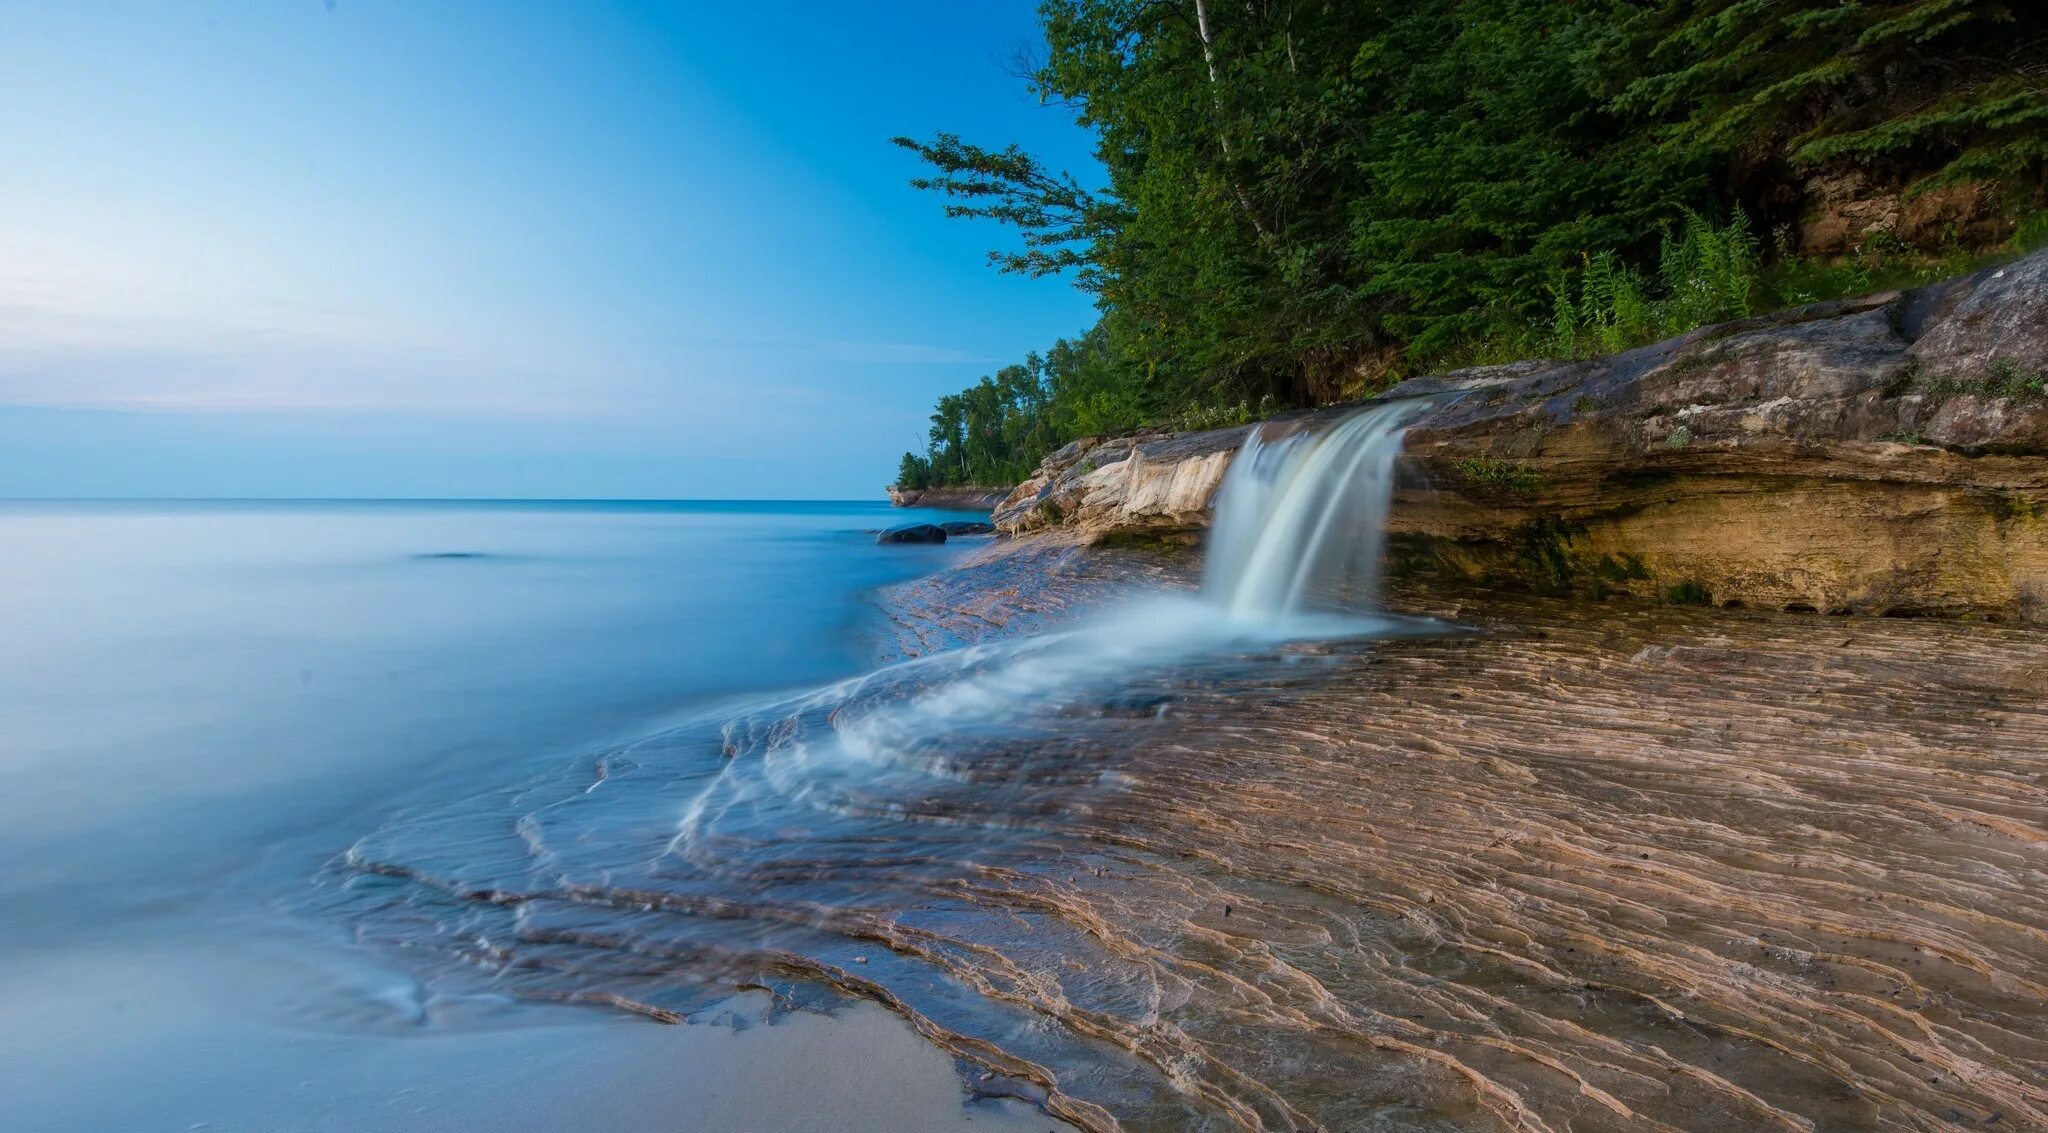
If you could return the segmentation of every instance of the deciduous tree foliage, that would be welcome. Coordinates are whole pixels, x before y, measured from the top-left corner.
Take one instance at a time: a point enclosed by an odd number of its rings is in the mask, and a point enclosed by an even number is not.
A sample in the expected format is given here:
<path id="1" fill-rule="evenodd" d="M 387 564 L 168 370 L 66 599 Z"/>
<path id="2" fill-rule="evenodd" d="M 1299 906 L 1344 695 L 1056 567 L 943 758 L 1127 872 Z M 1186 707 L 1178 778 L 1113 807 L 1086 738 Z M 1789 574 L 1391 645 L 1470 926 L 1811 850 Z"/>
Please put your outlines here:
<path id="1" fill-rule="evenodd" d="M 2048 18 L 2033 8 L 1978 0 L 1822 3 L 1817 0 L 1476 0 L 1392 5 L 1334 0 L 1046 0 L 1039 9 L 1046 50 L 1027 76 L 1037 94 L 1094 133 L 1105 179 L 1090 185 L 1015 148 L 987 148 L 945 133 L 929 141 L 897 138 L 934 168 L 915 184 L 946 197 L 948 213 L 1011 225 L 1020 243 L 990 257 L 1001 270 L 1068 277 L 1097 296 L 1101 322 L 1086 336 L 940 402 L 925 474 L 940 481 L 1013 479 L 1052 447 L 1077 436 L 1232 403 L 1316 404 L 1355 394 L 1425 362 L 1550 342 L 1563 295 L 1579 310 L 1589 269 L 1599 290 L 1632 269 L 1670 292 L 1644 328 L 1665 326 L 1672 312 L 1719 310 L 1670 274 L 1671 233 L 1752 216 L 1767 225 L 1793 218 L 1807 177 L 1854 168 L 1884 186 L 1978 182 L 2015 215 L 2039 206 L 2048 144 Z M 1614 317 L 1593 337 L 1612 341 Z"/>

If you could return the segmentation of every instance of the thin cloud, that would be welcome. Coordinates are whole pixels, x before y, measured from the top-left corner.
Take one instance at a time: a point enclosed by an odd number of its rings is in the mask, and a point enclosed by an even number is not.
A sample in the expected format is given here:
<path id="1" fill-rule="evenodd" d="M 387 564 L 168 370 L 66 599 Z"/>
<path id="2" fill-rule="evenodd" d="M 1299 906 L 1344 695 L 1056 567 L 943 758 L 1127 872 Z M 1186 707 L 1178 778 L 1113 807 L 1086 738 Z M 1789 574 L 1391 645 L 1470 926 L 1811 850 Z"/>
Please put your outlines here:
<path id="1" fill-rule="evenodd" d="M 990 365 L 994 359 L 957 349 L 915 343 L 875 343 L 832 341 L 818 344 L 815 352 L 832 360 L 845 362 L 913 365 Z"/>
<path id="2" fill-rule="evenodd" d="M 837 367 L 988 367 L 996 361 L 963 349 L 916 342 L 679 336 L 660 347 L 601 354 L 560 341 L 545 355 L 510 342 L 437 341 L 359 316 L 276 304 L 233 313 L 181 307 L 173 298 L 73 282 L 0 274 L 0 406 L 141 413 L 413 413 L 453 416 L 566 418 L 712 416 L 743 418 L 768 386 L 788 385 L 788 398 L 817 405 L 835 400 L 834 383 L 822 381 Z M 835 409 L 863 420 L 892 420 L 898 414 L 864 403 Z"/>
<path id="3" fill-rule="evenodd" d="M 420 342 L 380 341 L 373 324 L 296 312 L 284 319 L 225 320 L 150 309 L 140 302 L 133 311 L 107 311 L 101 297 L 23 277 L 0 277 L 0 406 L 140 412 L 304 412 L 401 411 L 503 415 L 584 415 L 607 408 L 598 382 L 530 361 L 499 362 L 478 353 Z"/>

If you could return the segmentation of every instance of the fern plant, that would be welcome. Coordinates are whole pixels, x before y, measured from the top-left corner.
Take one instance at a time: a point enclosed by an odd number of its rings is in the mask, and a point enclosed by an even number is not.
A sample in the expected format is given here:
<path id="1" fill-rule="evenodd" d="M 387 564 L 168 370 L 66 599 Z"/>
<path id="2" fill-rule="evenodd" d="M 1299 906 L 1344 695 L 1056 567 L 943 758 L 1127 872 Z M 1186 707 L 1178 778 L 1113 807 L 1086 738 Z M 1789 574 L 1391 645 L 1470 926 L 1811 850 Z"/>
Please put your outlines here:
<path id="1" fill-rule="evenodd" d="M 1747 316 L 1755 309 L 1760 277 L 1760 245 L 1740 211 L 1727 225 L 1717 227 L 1698 213 L 1687 210 L 1676 231 L 1666 231 L 1661 240 L 1657 274 L 1653 281 L 1611 252 L 1586 257 L 1576 281 L 1563 274 L 1554 275 L 1548 287 L 1552 301 L 1550 345 L 1558 353 L 1576 356 L 1589 346 L 1607 354 L 1707 324 Z"/>
<path id="2" fill-rule="evenodd" d="M 1643 339 L 1652 328 L 1651 308 L 1644 295 L 1642 275 L 1635 269 L 1622 263 L 1614 253 L 1606 252 L 1589 258 L 1582 273 L 1578 315 L 1579 325 L 1590 331 L 1603 352 L 1617 352 Z"/>
<path id="3" fill-rule="evenodd" d="M 1685 209 L 1676 235 L 1668 230 L 1660 241 L 1659 275 L 1665 291 L 1663 323 L 1676 331 L 1751 314 L 1759 273 L 1760 245 L 1750 230 L 1747 218 L 1739 209 L 1728 224 L 1718 228 L 1695 210 Z"/>
<path id="4" fill-rule="evenodd" d="M 1557 271 L 1548 286 L 1552 298 L 1551 351 L 1562 356 L 1575 356 L 1578 352 L 1579 312 L 1573 297 L 1570 278 L 1563 271 Z"/>

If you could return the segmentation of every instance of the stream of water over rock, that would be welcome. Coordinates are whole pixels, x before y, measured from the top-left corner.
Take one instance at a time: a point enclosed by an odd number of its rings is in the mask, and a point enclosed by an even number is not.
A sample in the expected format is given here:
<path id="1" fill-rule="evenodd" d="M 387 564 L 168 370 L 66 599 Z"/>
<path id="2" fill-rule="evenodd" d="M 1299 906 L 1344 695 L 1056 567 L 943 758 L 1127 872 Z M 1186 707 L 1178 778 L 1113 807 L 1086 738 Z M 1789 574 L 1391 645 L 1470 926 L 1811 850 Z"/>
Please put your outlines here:
<path id="1" fill-rule="evenodd" d="M 1429 407 L 1428 401 L 1417 399 L 1365 408 L 1324 430 L 1294 430 L 1269 440 L 1260 429 L 1250 433 L 1230 469 L 1220 493 L 1206 560 L 1204 591 L 1226 617 L 1243 622 L 1266 622 L 1301 612 L 1305 607 L 1377 604 L 1394 470 L 1405 427 Z"/>
<path id="2" fill-rule="evenodd" d="M 1490 623 L 1478 633 L 1432 618 L 1331 610 L 1377 590 L 1376 532 L 1405 409 L 1356 416 L 1324 434 L 1256 442 L 1231 474 L 1203 594 L 1190 595 L 1186 560 L 1048 547 L 998 555 L 888 593 L 882 610 L 902 658 L 858 678 L 710 713 L 508 788 L 408 813 L 360 841 L 324 877 L 316 902 L 420 958 L 435 986 L 610 1004 L 672 1022 L 743 986 L 800 1001 L 822 988 L 882 1002 L 958 1057 L 982 1090 L 1023 1095 L 1086 1129 L 1626 1130 L 2032 1128 L 2048 1117 L 2048 898 L 2047 640 L 2020 629 L 1502 601 L 1482 618 L 1428 595 L 1397 593 L 1397 606 Z"/>

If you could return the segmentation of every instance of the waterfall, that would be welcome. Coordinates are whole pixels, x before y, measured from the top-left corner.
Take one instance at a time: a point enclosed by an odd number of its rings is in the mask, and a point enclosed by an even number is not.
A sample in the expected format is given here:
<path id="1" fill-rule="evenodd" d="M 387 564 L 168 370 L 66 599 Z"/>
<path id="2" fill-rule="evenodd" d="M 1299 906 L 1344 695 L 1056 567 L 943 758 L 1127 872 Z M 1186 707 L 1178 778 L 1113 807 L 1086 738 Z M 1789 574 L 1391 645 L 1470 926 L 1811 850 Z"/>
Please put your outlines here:
<path id="1" fill-rule="evenodd" d="M 1412 399 L 1365 407 L 1324 430 L 1302 430 L 1268 440 L 1255 427 L 1232 463 L 1221 491 L 1210 542 L 1202 593 L 1234 620 L 1268 619 L 1327 608 L 1376 604 L 1394 467 L 1406 428 L 1429 404 Z"/>

